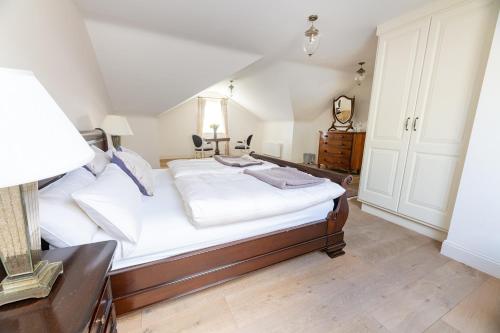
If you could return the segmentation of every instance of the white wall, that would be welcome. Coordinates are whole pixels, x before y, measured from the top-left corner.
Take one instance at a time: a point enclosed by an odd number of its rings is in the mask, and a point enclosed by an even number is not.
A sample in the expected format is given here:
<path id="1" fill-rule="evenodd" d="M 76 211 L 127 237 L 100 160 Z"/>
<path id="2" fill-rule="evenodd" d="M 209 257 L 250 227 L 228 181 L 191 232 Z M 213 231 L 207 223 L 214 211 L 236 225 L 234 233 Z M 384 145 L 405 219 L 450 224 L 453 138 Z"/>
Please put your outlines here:
<path id="1" fill-rule="evenodd" d="M 169 111 L 164 113 L 159 116 L 160 126 L 160 157 L 171 158 L 184 158 L 193 156 L 193 145 L 191 135 L 197 133 L 197 102 L 196 98 L 194 98 Z"/>
<path id="2" fill-rule="evenodd" d="M 281 158 L 287 160 L 292 160 L 292 150 L 294 131 L 294 121 L 277 121 L 273 122 L 269 121 L 263 123 L 262 138 L 262 144 L 264 145 L 267 143 L 277 143 L 282 144 Z"/>
<path id="3" fill-rule="evenodd" d="M 262 120 L 239 104 L 230 100 L 228 104 L 228 113 L 229 135 L 232 139 L 230 147 L 231 147 L 231 154 L 239 154 L 242 152 L 238 152 L 233 149 L 236 144 L 236 141 L 245 141 L 251 133 L 253 135 L 251 145 L 252 151 L 261 152 L 263 139 L 263 124 Z"/>
<path id="4" fill-rule="evenodd" d="M 354 122 L 360 122 L 362 125 L 362 129 L 366 131 L 366 125 L 367 123 L 370 104 L 372 85 L 373 77 L 372 75 L 368 75 L 363 82 L 361 86 L 355 85 L 345 94 L 350 97 L 355 96 L 355 113 L 353 119 Z"/>
<path id="5" fill-rule="evenodd" d="M 324 110 L 318 117 L 311 121 L 295 121 L 294 128 L 292 161 L 297 162 L 303 162 L 303 153 L 314 153 L 317 158 L 318 149 L 319 131 L 321 130 L 326 131 L 331 126 L 332 120 L 332 115 L 331 110 Z"/>
<path id="6" fill-rule="evenodd" d="M 500 214 L 498 210 L 500 199 L 499 191 L 500 185 L 500 155 L 499 151 L 500 135 L 498 128 L 500 121 L 500 22 L 498 20 L 492 45 L 471 135 L 466 158 L 449 231 L 448 236 L 443 244 L 442 253 L 456 260 L 500 278 Z"/>
<path id="7" fill-rule="evenodd" d="M 137 152 L 142 156 L 155 168 L 159 168 L 160 145 L 161 141 L 160 134 L 160 123 L 158 117 L 142 116 L 127 116 L 127 119 L 131 127 L 134 134 L 133 136 L 123 136 L 121 139 L 123 145 Z"/>
<path id="8" fill-rule="evenodd" d="M 110 103 L 87 31 L 82 18 L 75 4 L 69 0 L 26 0 L 22 1 L 14 0 L 0 1 L 0 67 L 20 68 L 33 71 L 38 78 L 70 119 L 79 130 L 90 129 L 99 126 L 104 115 L 111 110 Z"/>

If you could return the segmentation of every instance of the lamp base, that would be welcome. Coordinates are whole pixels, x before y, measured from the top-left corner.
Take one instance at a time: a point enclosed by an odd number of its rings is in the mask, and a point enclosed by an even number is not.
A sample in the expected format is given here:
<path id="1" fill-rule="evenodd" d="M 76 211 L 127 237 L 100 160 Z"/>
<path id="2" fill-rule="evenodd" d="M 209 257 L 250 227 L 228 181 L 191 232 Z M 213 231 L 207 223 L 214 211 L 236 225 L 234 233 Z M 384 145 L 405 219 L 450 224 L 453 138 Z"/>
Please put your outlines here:
<path id="1" fill-rule="evenodd" d="M 121 145 L 121 137 L 119 136 L 111 135 L 112 142 L 114 147 L 117 148 Z"/>
<path id="2" fill-rule="evenodd" d="M 0 306 L 6 304 L 30 298 L 42 298 L 48 296 L 53 285 L 59 275 L 63 273 L 63 267 L 62 262 L 49 262 L 45 260 L 37 264 L 33 273 L 16 276 L 7 276 L 0 284 Z"/>

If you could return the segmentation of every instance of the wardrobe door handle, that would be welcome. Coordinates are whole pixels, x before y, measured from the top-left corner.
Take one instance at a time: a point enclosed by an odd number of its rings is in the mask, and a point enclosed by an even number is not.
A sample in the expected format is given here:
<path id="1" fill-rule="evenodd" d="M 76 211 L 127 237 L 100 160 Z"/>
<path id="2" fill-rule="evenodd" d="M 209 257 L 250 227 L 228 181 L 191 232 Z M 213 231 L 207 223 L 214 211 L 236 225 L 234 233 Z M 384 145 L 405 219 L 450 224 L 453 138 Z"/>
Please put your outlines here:
<path id="1" fill-rule="evenodd" d="M 414 120 L 413 125 L 413 131 L 414 131 L 418 130 L 416 129 L 417 121 L 419 118 L 420 117 L 416 117 Z"/>
<path id="2" fill-rule="evenodd" d="M 405 125 L 405 131 L 408 131 L 408 126 L 410 119 L 410 118 L 409 116 L 406 120 Z"/>

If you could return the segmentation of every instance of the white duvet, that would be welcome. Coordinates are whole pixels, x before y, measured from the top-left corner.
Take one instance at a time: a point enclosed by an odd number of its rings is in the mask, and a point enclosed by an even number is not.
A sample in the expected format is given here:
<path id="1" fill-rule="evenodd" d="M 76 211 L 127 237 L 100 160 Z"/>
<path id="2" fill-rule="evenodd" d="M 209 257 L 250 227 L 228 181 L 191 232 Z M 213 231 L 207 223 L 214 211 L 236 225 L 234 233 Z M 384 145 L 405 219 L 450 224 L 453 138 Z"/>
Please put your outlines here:
<path id="1" fill-rule="evenodd" d="M 184 202 L 186 212 L 194 224 L 200 227 L 207 227 L 216 225 L 240 222 L 295 212 L 341 196 L 346 191 L 341 186 L 325 178 L 325 182 L 311 187 L 282 190 L 274 187 L 251 176 L 239 173 L 231 174 L 204 174 L 180 177 L 174 180 Z"/>
<path id="2" fill-rule="evenodd" d="M 167 165 L 171 173 L 174 178 L 204 174 L 227 174 L 242 173 L 245 169 L 256 170 L 269 169 L 267 168 L 277 167 L 277 165 L 269 162 L 263 161 L 263 165 L 257 165 L 246 167 L 232 167 L 224 165 L 211 158 L 204 159 L 196 159 L 174 160 L 167 163 Z M 245 157 L 252 160 L 256 160 L 246 154 Z"/>

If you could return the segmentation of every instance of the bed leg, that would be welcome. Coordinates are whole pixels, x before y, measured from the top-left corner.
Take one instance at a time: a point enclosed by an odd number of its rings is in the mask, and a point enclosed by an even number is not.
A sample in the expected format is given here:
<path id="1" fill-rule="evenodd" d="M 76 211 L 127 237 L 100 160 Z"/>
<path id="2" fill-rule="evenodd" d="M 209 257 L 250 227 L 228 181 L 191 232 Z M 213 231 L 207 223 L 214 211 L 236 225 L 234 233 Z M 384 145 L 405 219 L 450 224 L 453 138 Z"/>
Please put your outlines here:
<path id="1" fill-rule="evenodd" d="M 345 254 L 344 250 L 343 250 L 346 245 L 344 238 L 344 231 L 342 230 L 347 220 L 349 209 L 346 192 L 338 200 L 336 208 L 328 214 L 327 221 L 327 235 L 326 242 L 324 250 L 330 258 L 334 258 L 341 255 Z"/>
<path id="2" fill-rule="evenodd" d="M 343 239 L 344 233 L 345 232 L 342 231 L 335 233 L 327 237 L 327 244 L 324 250 L 326 253 L 330 258 L 334 258 L 342 255 L 345 254 L 344 250 L 343 250 L 346 245 L 345 241 Z"/>
<path id="3" fill-rule="evenodd" d="M 333 259 L 334 258 L 345 254 L 345 251 L 342 250 L 332 251 L 331 252 L 327 250 L 326 253 L 329 257 Z"/>
<path id="4" fill-rule="evenodd" d="M 331 258 L 334 258 L 345 254 L 345 252 L 343 249 L 345 246 L 345 242 L 342 242 L 344 243 L 340 245 L 327 247 L 325 250 L 326 254 Z"/>

